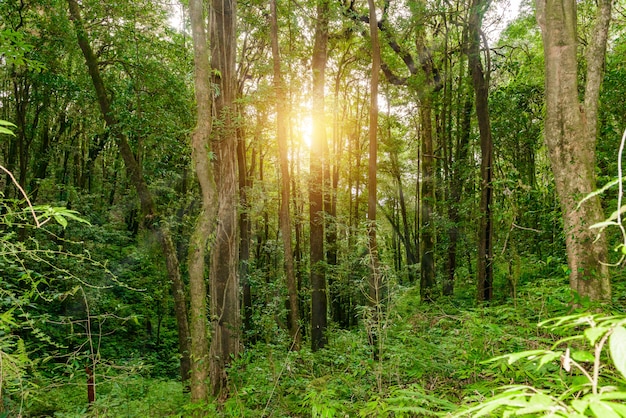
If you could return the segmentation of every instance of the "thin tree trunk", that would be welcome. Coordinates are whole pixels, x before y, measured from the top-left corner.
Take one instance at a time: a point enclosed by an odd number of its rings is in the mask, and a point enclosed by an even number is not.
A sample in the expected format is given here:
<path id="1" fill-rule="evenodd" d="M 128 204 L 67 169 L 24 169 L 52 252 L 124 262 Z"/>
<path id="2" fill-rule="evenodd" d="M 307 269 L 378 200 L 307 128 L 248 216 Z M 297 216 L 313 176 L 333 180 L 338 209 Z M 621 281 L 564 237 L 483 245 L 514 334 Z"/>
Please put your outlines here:
<path id="1" fill-rule="evenodd" d="M 161 222 L 152 196 L 142 175 L 128 141 L 119 128 L 117 120 L 111 111 L 110 100 L 107 95 L 105 86 L 100 73 L 97 60 L 92 50 L 81 18 L 79 5 L 76 0 L 68 0 L 71 21 L 73 21 L 78 43 L 83 53 L 96 94 L 102 116 L 107 126 L 112 132 L 116 140 L 130 178 L 138 194 L 146 227 L 155 233 L 160 243 L 165 260 L 169 279 L 171 283 L 178 332 L 179 352 L 181 356 L 181 378 L 184 383 L 189 378 L 190 366 L 190 346 L 188 318 L 184 284 L 180 275 L 179 262 L 169 229 Z"/>
<path id="2" fill-rule="evenodd" d="M 287 144 L 287 126 L 288 118 L 286 89 L 282 75 L 278 39 L 278 29 L 276 0 L 270 0 L 271 15 L 270 19 L 271 29 L 271 42 L 274 76 L 274 85 L 276 93 L 277 119 L 277 137 L 281 176 L 281 197 L 279 218 L 284 254 L 284 263 L 289 303 L 289 328 L 292 341 L 292 347 L 295 351 L 300 349 L 301 339 L 299 320 L 298 296 L 293 257 L 290 207 L 290 189 L 291 185 Z"/>
<path id="3" fill-rule="evenodd" d="M 473 0 L 468 24 L 469 38 L 468 58 L 475 94 L 475 103 L 480 135 L 481 155 L 481 189 L 479 239 L 477 266 L 477 297 L 479 301 L 488 301 L 492 299 L 493 293 L 493 237 L 492 204 L 493 199 L 492 170 L 493 150 L 488 103 L 488 94 L 489 84 L 488 79 L 485 75 L 480 57 L 480 44 L 482 19 L 487 7 L 485 0 Z"/>
<path id="4" fill-rule="evenodd" d="M 471 116 L 471 112 L 473 107 L 470 94 L 466 94 L 462 115 L 458 115 L 457 122 L 460 126 L 459 132 L 456 143 L 456 156 L 453 162 L 451 192 L 451 196 L 449 208 L 449 218 L 450 226 L 448 232 L 449 237 L 447 279 L 444 283 L 443 290 L 444 295 L 452 295 L 454 291 L 454 285 L 458 254 L 457 253 L 457 245 L 459 238 L 459 229 L 461 220 L 460 209 L 465 174 L 464 168 L 467 164 L 467 158 L 469 147 Z M 461 82 L 459 93 L 459 97 L 464 94 L 463 82 Z M 457 104 L 460 106 L 460 99 Z M 459 78 L 463 80 L 463 75 Z"/>
<path id="5" fill-rule="evenodd" d="M 374 0 L 368 0 L 370 34 L 372 54 L 372 66 L 370 82 L 369 132 L 369 152 L 368 175 L 368 242 L 370 258 L 369 293 L 369 302 L 377 309 L 381 299 L 380 293 L 381 289 L 377 240 L 377 177 L 378 123 L 378 90 L 380 67 L 381 64 L 378 31 L 378 21 L 376 15 L 376 9 Z"/>
<path id="6" fill-rule="evenodd" d="M 243 298 L 242 309 L 243 325 L 244 335 L 252 330 L 252 296 L 249 270 L 250 258 L 251 223 L 249 214 L 250 210 L 250 205 L 248 197 L 248 192 L 252 185 L 252 180 L 254 163 L 256 156 L 253 151 L 252 159 L 253 163 L 249 171 L 246 162 L 246 148 L 245 139 L 241 133 L 238 137 L 237 149 L 239 182 L 239 193 L 241 210 L 239 216 L 240 245 L 239 252 L 239 275 L 242 286 Z"/>
<path id="7" fill-rule="evenodd" d="M 433 168 L 434 170 L 433 140 L 431 110 L 432 103 L 430 97 L 430 92 L 427 92 L 422 99 L 420 107 L 421 138 L 422 142 L 421 187 L 421 231 L 420 229 L 421 259 L 420 296 L 422 301 L 432 301 L 434 298 L 433 292 L 435 285 L 434 240 L 434 226 L 432 223 L 432 214 L 435 200 Z"/>

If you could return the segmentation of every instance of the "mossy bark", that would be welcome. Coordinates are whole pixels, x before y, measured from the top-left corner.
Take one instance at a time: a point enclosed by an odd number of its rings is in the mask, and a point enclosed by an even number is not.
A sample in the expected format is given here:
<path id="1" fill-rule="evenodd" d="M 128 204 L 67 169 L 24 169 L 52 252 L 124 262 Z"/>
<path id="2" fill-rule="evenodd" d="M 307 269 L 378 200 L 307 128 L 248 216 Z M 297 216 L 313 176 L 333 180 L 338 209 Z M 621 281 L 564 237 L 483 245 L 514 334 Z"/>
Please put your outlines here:
<path id="1" fill-rule="evenodd" d="M 607 246 L 604 236 L 597 237 L 596 232 L 588 228 L 592 225 L 604 219 L 599 197 L 590 198 L 578 208 L 578 202 L 588 194 L 596 189 L 595 168 L 595 155 L 597 128 L 597 106 L 602 75 L 611 6 L 610 0 L 600 0 L 597 7 L 596 22 L 591 40 L 587 47 L 587 72 L 584 104 L 579 101 L 577 49 L 578 45 L 576 21 L 576 0 L 537 0 L 537 19 L 541 29 L 544 47 L 546 82 L 546 104 L 545 137 L 563 215 L 571 288 L 581 296 L 596 301 L 610 301 L 611 291 L 607 265 Z"/>

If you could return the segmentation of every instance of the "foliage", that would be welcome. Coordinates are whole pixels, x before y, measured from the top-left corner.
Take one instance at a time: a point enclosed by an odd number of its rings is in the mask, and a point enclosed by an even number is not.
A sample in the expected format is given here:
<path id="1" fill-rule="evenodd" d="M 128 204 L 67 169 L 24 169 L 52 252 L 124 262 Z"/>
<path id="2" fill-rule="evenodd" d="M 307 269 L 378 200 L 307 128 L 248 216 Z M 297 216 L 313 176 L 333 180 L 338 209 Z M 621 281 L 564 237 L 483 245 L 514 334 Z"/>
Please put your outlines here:
<path id="1" fill-rule="evenodd" d="M 483 52 L 490 64 L 489 102 L 494 139 L 494 302 L 476 306 L 475 289 L 480 152 L 465 51 L 467 4 L 463 2 L 387 1 L 380 22 L 384 75 L 380 85 L 379 253 L 387 284 L 385 303 L 371 310 L 365 290 L 369 271 L 365 222 L 367 206 L 368 89 L 371 55 L 366 31 L 366 1 L 330 2 L 328 65 L 326 71 L 328 151 L 325 155 L 326 263 L 330 312 L 329 345 L 319 352 L 290 352 L 282 247 L 278 224 L 280 178 L 276 156 L 275 113 L 268 39 L 267 2 L 252 0 L 238 2 L 237 134 L 240 145 L 240 191 L 248 194 L 237 213 L 249 221 L 249 255 L 242 281 L 250 285 L 252 313 L 243 354 L 230 362 L 230 397 L 191 405 L 176 378 L 179 368 L 177 332 L 169 281 L 158 238 L 149 228 L 111 132 L 102 124 L 97 100 L 63 0 L 0 1 L 0 117 L 15 122 L 0 121 L 0 225 L 0 416 L 232 416 L 404 417 L 470 413 L 536 415 L 550 407 L 573 414 L 621 413 L 623 381 L 620 349 L 626 291 L 623 269 L 615 269 L 612 310 L 619 316 L 580 315 L 565 318 L 573 304 L 585 302 L 569 291 L 561 212 L 543 139 L 544 81 L 542 45 L 532 6 L 526 1 L 521 12 Z M 83 0 L 79 3 L 115 115 L 155 199 L 160 221 L 171 230 L 179 260 L 186 259 L 191 228 L 201 207 L 190 161 L 189 134 L 193 124 L 192 54 L 184 7 L 175 2 Z M 310 152 L 305 137 L 310 136 L 311 74 L 315 3 L 277 0 L 280 48 L 287 93 L 294 245 L 304 337 L 310 332 L 309 233 L 308 205 Z M 452 276 L 454 291 L 432 304 L 420 305 L 415 283 L 420 271 L 422 123 L 418 114 L 424 98 L 424 63 L 436 70 L 437 88 L 432 92 L 435 177 L 431 222 L 436 238 L 434 254 L 438 286 Z M 599 113 L 598 173 L 601 184 L 613 184 L 617 134 L 626 122 L 623 106 L 626 88 L 624 19 L 613 24 Z M 96 365 L 96 403 L 87 406 L 85 365 Z M 602 193 L 604 211 L 614 212 L 619 200 L 614 186 Z M 617 261 L 624 250 L 619 232 L 607 230 Z M 581 5 L 582 27 L 588 32 L 592 4 Z M 572 367 L 568 372 L 557 363 L 561 359 Z M 595 361 L 600 359 L 599 376 L 594 378 Z M 457 412 L 457 406 L 482 401 Z"/>
<path id="2" fill-rule="evenodd" d="M 527 416 L 578 417 L 594 416 L 600 418 L 626 416 L 626 408 L 620 401 L 626 400 L 626 388 L 623 383 L 626 376 L 626 317 L 584 313 L 545 320 L 538 325 L 556 333 L 568 335 L 555 343 L 552 350 L 532 350 L 497 357 L 489 361 L 505 361 L 509 365 L 523 359 L 533 363 L 537 371 L 559 360 L 562 370 L 553 371 L 551 378 L 543 381 L 545 387 L 540 387 L 515 385 L 503 388 L 499 394 L 481 401 L 478 405 L 463 410 L 453 415 L 480 417 L 496 413 L 500 416 L 522 415 Z M 613 368 L 609 367 L 606 351 L 610 354 Z M 554 350 L 562 345 L 566 349 Z"/>

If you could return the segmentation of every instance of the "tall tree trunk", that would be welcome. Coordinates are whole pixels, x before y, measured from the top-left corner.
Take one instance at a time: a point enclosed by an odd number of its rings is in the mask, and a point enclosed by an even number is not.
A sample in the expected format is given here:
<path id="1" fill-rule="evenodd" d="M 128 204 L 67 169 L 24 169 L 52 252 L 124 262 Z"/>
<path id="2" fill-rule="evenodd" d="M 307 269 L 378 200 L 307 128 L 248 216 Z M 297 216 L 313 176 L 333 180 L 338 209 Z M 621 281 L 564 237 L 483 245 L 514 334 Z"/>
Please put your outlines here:
<path id="1" fill-rule="evenodd" d="M 236 70 L 235 66 L 236 46 L 236 0 L 212 0 L 211 13 L 211 61 L 213 69 L 213 82 L 219 93 L 213 96 L 214 114 L 219 123 L 214 125 L 213 149 L 216 155 L 215 168 L 218 193 L 218 224 L 215 244 L 211 252 L 210 279 L 211 308 L 212 328 L 213 332 L 210 350 L 210 377 L 213 395 L 226 396 L 226 368 L 232 358 L 238 355 L 240 348 L 240 322 L 238 262 L 237 209 L 237 158 L 236 147 L 237 139 L 235 126 L 236 116 Z"/>
<path id="2" fill-rule="evenodd" d="M 256 156 L 255 152 L 252 153 L 252 167 L 248 169 L 246 161 L 246 145 L 244 135 L 240 134 L 238 137 L 237 149 L 239 181 L 239 194 L 241 210 L 239 216 L 240 246 L 239 251 L 239 275 L 242 285 L 243 301 L 242 305 L 243 329 L 245 334 L 252 330 L 252 296 L 249 270 L 250 260 L 250 246 L 251 236 L 250 205 L 248 193 L 252 185 L 252 178 L 254 171 L 254 163 Z"/>
<path id="3" fill-rule="evenodd" d="M 400 220 L 396 220 L 397 230 L 401 243 L 404 247 L 408 272 L 407 273 L 409 282 L 414 283 L 416 279 L 417 250 L 413 245 L 412 232 L 409 223 L 402 179 L 397 150 L 393 150 L 390 155 L 391 172 L 396 181 L 398 194 L 399 213 L 402 224 L 402 228 L 400 228 Z M 401 256 L 399 261 L 401 264 Z"/>
<path id="4" fill-rule="evenodd" d="M 492 170 L 493 150 L 488 103 L 488 96 L 489 84 L 488 79 L 485 75 L 480 57 L 481 29 L 482 19 L 488 7 L 488 3 L 484 0 L 473 0 L 469 18 L 468 28 L 469 36 L 468 58 L 475 94 L 475 103 L 480 135 L 481 157 L 481 189 L 479 239 L 477 266 L 477 297 L 479 301 L 488 301 L 492 299 L 493 293 L 493 237 L 492 204 L 493 199 Z"/>
<path id="5" fill-rule="evenodd" d="M 131 181 L 137 192 L 142 210 L 145 226 L 157 236 L 165 259 L 168 276 L 171 283 L 178 334 L 179 350 L 181 357 L 181 378 L 184 383 L 188 380 L 190 371 L 190 346 L 188 317 L 184 284 L 180 275 L 179 262 L 171 234 L 165 223 L 162 223 L 151 193 L 143 176 L 127 139 L 119 128 L 117 120 L 111 110 L 111 104 L 102 78 L 100 74 L 98 63 L 91 47 L 81 18 L 79 5 L 76 0 L 68 0 L 71 21 L 73 21 L 78 43 L 83 53 L 96 94 L 102 116 L 107 126 L 114 135 Z"/>
<path id="6" fill-rule="evenodd" d="M 417 44 L 421 66 L 426 82 L 420 95 L 420 105 L 419 109 L 421 142 L 421 212 L 420 247 L 421 259 L 420 296 L 422 301 L 432 301 L 436 298 L 434 292 L 436 283 L 435 258 L 435 227 L 433 221 L 433 214 L 435 206 L 435 178 L 434 174 L 435 166 L 433 139 L 433 123 L 432 119 L 433 97 L 435 90 L 434 70 L 431 56 L 424 42 L 425 33 L 419 32 Z"/>
<path id="7" fill-rule="evenodd" d="M 287 140 L 287 130 L 288 114 L 286 89 L 282 75 L 278 39 L 278 22 L 276 4 L 276 0 L 270 0 L 271 14 L 270 18 L 272 55 L 273 59 L 274 85 L 276 93 L 277 119 L 277 137 L 281 176 L 281 197 L 279 218 L 284 254 L 284 263 L 289 303 L 289 328 L 292 341 L 292 347 L 295 351 L 300 349 L 301 339 L 299 320 L 298 296 L 293 257 L 290 206 L 290 189 L 291 185 L 289 167 Z"/>
<path id="8" fill-rule="evenodd" d="M 189 272 L 191 349 L 192 368 L 191 373 L 191 402 L 200 402 L 207 401 L 209 392 L 207 384 L 209 373 L 207 326 L 207 292 L 205 278 L 205 258 L 208 242 L 215 230 L 215 220 L 217 213 L 217 191 L 209 154 L 211 128 L 210 83 L 209 54 L 205 26 L 203 0 L 190 0 L 189 8 L 194 50 L 194 77 L 197 117 L 196 127 L 192 135 L 192 157 L 201 191 L 202 199 L 202 209 L 198 217 L 190 241 L 188 260 Z"/>
<path id="9" fill-rule="evenodd" d="M 460 111 L 457 115 L 457 123 L 459 127 L 456 143 L 456 153 L 453 163 L 451 185 L 449 212 L 448 211 L 450 226 L 448 230 L 449 239 L 447 273 L 447 278 L 444 283 L 443 290 L 444 295 L 452 295 L 454 290 L 455 275 L 457 263 L 457 245 L 459 237 L 459 228 L 461 220 L 460 209 L 462 195 L 465 175 L 464 168 L 467 163 L 467 157 L 469 149 L 472 104 L 471 95 L 465 92 L 463 79 L 464 79 L 463 73 L 461 73 L 457 105 Z M 466 95 L 461 114 L 460 105 L 462 95 Z"/>
<path id="10" fill-rule="evenodd" d="M 575 0 L 537 0 L 537 18 L 542 34 L 544 49 L 546 84 L 546 100 L 545 137 L 563 216 L 571 288 L 581 296 L 596 301 L 608 301 L 612 297 L 607 265 L 607 244 L 603 234 L 596 240 L 596 233 L 588 227 L 604 219 L 599 196 L 588 199 L 578 208 L 578 202 L 596 188 L 595 167 L 595 151 L 597 138 L 597 113 L 599 92 L 602 79 L 608 31 L 611 15 L 611 0 L 598 0 L 596 18 L 591 40 L 586 50 L 587 72 L 584 103 L 580 103 L 577 75 L 577 16 Z"/>
<path id="11" fill-rule="evenodd" d="M 324 262 L 323 170 L 323 157 L 326 144 L 325 112 L 324 103 L 325 72 L 327 59 L 329 0 L 317 0 L 317 7 L 312 64 L 312 75 L 313 103 L 312 107 L 313 119 L 313 131 L 311 148 L 310 169 L 311 183 L 309 187 L 310 241 L 310 265 L 311 299 L 311 343 L 313 352 L 322 348 L 326 345 L 327 309 L 326 280 Z"/>
<path id="12" fill-rule="evenodd" d="M 381 63 L 378 30 L 378 22 L 374 0 L 368 0 L 370 34 L 372 54 L 372 64 L 370 86 L 369 129 L 369 152 L 368 175 L 368 242 L 370 257 L 369 296 L 370 303 L 375 307 L 379 305 L 381 298 L 380 292 L 381 288 L 377 241 L 377 229 L 376 225 L 377 217 L 377 161 L 378 139 L 378 90 L 380 67 Z"/>
<path id="13" fill-rule="evenodd" d="M 421 231 L 420 229 L 421 259 L 420 296 L 422 301 L 432 301 L 434 297 L 433 293 L 435 285 L 434 240 L 434 226 L 432 222 L 432 214 L 435 201 L 434 178 L 433 172 L 434 168 L 434 157 L 432 123 L 431 113 L 432 101 L 430 96 L 431 92 L 426 92 L 423 97 L 420 106 L 421 137 L 422 145 L 421 149 L 422 153 L 421 175 L 422 179 L 421 186 Z"/>

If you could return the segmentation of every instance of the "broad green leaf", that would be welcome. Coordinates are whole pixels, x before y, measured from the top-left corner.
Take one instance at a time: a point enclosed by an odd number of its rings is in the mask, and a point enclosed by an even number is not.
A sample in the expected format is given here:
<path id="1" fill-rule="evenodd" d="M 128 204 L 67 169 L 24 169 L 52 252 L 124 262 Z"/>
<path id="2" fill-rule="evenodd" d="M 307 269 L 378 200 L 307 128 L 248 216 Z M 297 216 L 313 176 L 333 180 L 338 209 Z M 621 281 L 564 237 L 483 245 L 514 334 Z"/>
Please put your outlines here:
<path id="1" fill-rule="evenodd" d="M 621 417 L 626 417 L 626 405 L 613 402 L 604 402 L 604 404 L 608 406 Z"/>
<path id="2" fill-rule="evenodd" d="M 580 362 L 593 362 L 596 360 L 595 359 L 594 355 L 587 351 L 574 351 L 571 356 L 575 361 Z"/>
<path id="3" fill-rule="evenodd" d="M 622 326 L 617 326 L 613 331 L 613 332 L 609 338 L 609 347 L 612 358 L 615 366 L 622 375 L 626 378 L 626 329 Z"/>
<path id="4" fill-rule="evenodd" d="M 593 402 L 589 404 L 589 407 L 595 416 L 599 418 L 620 418 L 620 415 L 613 410 L 610 406 L 603 402 Z"/>
<path id="5" fill-rule="evenodd" d="M 560 358 L 563 353 L 562 351 L 559 351 L 555 352 L 549 352 L 542 356 L 539 363 L 538 368 L 542 367 L 544 365 Z"/>
<path id="6" fill-rule="evenodd" d="M 584 415 L 586 410 L 589 405 L 589 401 L 587 397 L 587 399 L 583 398 L 584 399 L 576 399 L 571 402 L 571 406 L 578 412 Z"/>
<path id="7" fill-rule="evenodd" d="M 545 411 L 549 410 L 554 407 L 555 402 L 551 397 L 545 394 L 541 393 L 537 393 L 532 395 L 528 401 L 527 406 L 516 411 L 516 415 L 520 415 L 536 413 L 541 411 Z"/>
<path id="8" fill-rule="evenodd" d="M 599 338 L 605 334 L 608 330 L 608 328 L 604 327 L 595 327 L 593 328 L 589 328 L 584 331 L 584 334 L 586 338 L 587 338 L 591 345 L 594 345 Z"/>
<path id="9" fill-rule="evenodd" d="M 610 391 L 602 393 L 599 396 L 600 399 L 605 400 L 626 400 L 626 392 L 622 391 Z"/>

